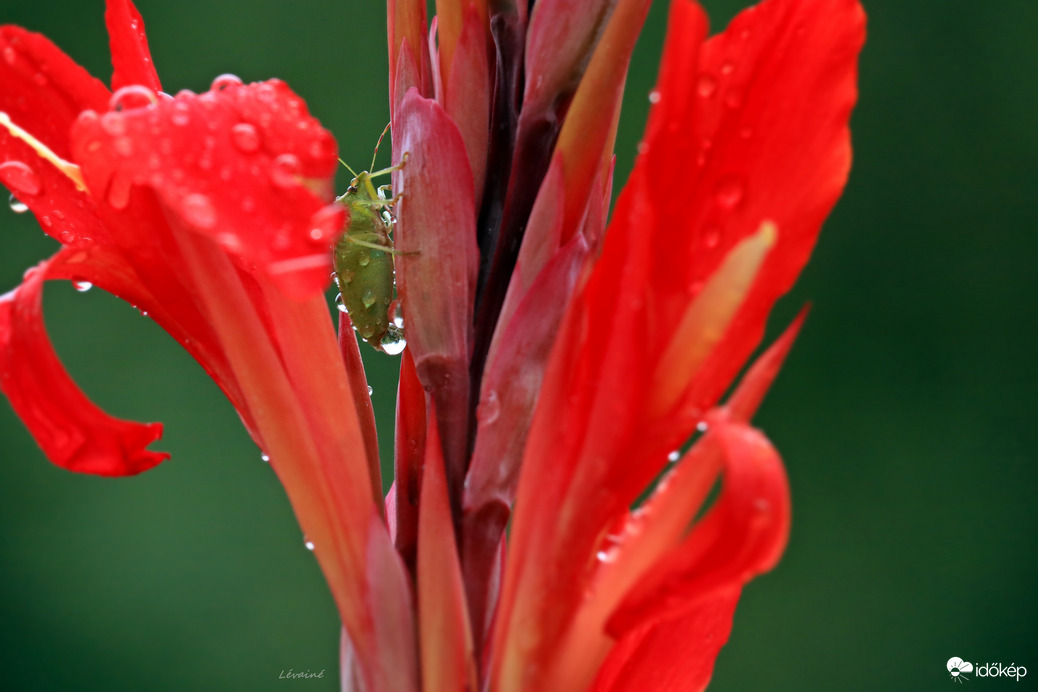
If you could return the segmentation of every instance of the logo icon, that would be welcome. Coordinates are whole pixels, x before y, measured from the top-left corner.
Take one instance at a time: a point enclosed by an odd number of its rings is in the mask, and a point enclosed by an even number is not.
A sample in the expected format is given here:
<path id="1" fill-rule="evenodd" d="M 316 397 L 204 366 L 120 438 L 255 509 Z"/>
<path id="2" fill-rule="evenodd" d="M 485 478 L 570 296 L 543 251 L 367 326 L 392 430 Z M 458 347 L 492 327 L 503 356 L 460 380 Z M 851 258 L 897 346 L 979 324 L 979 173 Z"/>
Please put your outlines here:
<path id="1" fill-rule="evenodd" d="M 965 661 L 958 657 L 951 657 L 947 663 L 947 668 L 953 681 L 961 683 L 964 680 L 970 680 L 965 674 L 974 672 L 974 668 L 973 664 Z"/>

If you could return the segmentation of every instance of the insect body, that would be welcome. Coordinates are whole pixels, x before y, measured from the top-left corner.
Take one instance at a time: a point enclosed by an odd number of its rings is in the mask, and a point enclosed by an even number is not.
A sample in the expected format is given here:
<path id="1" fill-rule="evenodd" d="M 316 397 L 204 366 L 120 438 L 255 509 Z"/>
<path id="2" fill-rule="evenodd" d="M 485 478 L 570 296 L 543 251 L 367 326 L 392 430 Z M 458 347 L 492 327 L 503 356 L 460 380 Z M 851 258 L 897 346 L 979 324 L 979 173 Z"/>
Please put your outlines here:
<path id="1" fill-rule="evenodd" d="M 346 311 L 360 336 L 375 349 L 393 354 L 400 352 L 405 347 L 401 324 L 390 313 L 394 306 L 394 248 L 390 234 L 394 220 L 391 209 L 395 199 L 386 199 L 387 186 L 376 189 L 372 181 L 374 177 L 392 172 L 395 167 L 380 171 L 355 173 L 349 189 L 336 201 L 345 206 L 349 213 L 348 227 L 334 249 L 334 267 L 341 297 L 340 307 Z"/>

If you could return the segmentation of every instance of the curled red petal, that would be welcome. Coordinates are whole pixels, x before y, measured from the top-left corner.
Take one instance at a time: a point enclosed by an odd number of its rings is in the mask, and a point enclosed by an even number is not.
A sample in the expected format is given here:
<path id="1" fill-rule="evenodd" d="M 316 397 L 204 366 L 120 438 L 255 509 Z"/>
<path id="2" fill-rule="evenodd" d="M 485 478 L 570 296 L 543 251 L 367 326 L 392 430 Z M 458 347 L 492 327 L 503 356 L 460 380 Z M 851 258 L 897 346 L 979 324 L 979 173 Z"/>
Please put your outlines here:
<path id="1" fill-rule="evenodd" d="M 788 540 L 791 507 L 788 482 L 780 457 L 762 433 L 744 424 L 727 422 L 722 419 L 711 430 L 720 445 L 725 467 L 721 495 L 706 516 L 694 525 L 685 541 L 663 557 L 629 593 L 607 624 L 607 631 L 617 637 L 649 623 L 668 619 L 700 605 L 717 595 L 739 589 L 753 577 L 769 570 L 778 562 Z"/>
<path id="2" fill-rule="evenodd" d="M 335 139 L 309 114 L 303 101 L 279 80 L 245 86 L 228 77 L 216 83 L 213 91 L 197 95 L 182 91 L 175 99 L 160 98 L 153 104 L 100 115 L 85 112 L 73 129 L 74 153 L 92 193 L 112 209 L 126 208 L 133 185 L 154 189 L 168 220 L 177 226 L 211 237 L 248 269 L 256 267 L 288 293 L 304 298 L 324 290 L 330 279 L 330 248 L 342 231 L 346 212 L 337 205 L 325 206 L 331 196 L 331 181 L 337 163 Z"/>
<path id="3" fill-rule="evenodd" d="M 152 60 L 143 20 L 131 0 L 108 0 L 105 17 L 110 40 L 110 48 L 114 70 L 112 80 L 112 89 L 117 90 L 128 85 L 142 85 L 156 92 L 161 90 L 161 85 Z"/>
<path id="4" fill-rule="evenodd" d="M 69 132 L 78 114 L 87 109 L 102 110 L 108 106 L 109 90 L 46 38 L 15 26 L 1 26 L 0 31 L 0 111 L 6 112 L 14 122 L 29 132 L 62 158 L 70 158 Z"/>
<path id="5" fill-rule="evenodd" d="M 666 690 L 670 692 L 702 692 L 709 682 L 717 655 L 729 637 L 733 616 L 740 593 L 738 589 L 719 595 L 675 618 L 652 624 L 625 635 L 613 648 L 600 670 L 592 692 L 641 692 L 645 690 Z"/>
<path id="6" fill-rule="evenodd" d="M 857 96 L 857 57 L 864 40 L 864 14 L 858 0 L 768 0 L 738 15 L 724 32 L 706 41 L 693 58 L 686 47 L 703 35 L 702 12 L 694 2 L 680 0 L 672 4 L 670 31 L 647 133 L 636 170 L 673 183 L 654 205 L 652 217 L 617 215 L 606 240 L 623 244 L 631 234 L 645 234 L 648 223 L 658 251 L 653 258 L 654 322 L 667 325 L 683 310 L 688 294 L 709 279 L 732 248 L 767 221 L 778 227 L 778 240 L 727 334 L 703 367 L 694 388 L 695 405 L 704 410 L 716 401 L 761 339 L 767 315 L 776 299 L 789 289 L 809 257 L 822 224 L 844 188 L 851 161 L 849 118 Z"/>
<path id="7" fill-rule="evenodd" d="M 5 394 L 48 458 L 55 464 L 71 471 L 106 476 L 134 475 L 153 467 L 167 458 L 169 454 L 147 450 L 148 445 L 161 437 L 161 423 L 141 424 L 111 417 L 91 402 L 73 381 L 60 362 L 47 336 L 42 315 L 42 287 L 52 263 L 62 259 L 60 254 L 29 272 L 22 286 L 0 298 L 0 388 Z M 62 253 L 76 252 L 66 249 Z"/>

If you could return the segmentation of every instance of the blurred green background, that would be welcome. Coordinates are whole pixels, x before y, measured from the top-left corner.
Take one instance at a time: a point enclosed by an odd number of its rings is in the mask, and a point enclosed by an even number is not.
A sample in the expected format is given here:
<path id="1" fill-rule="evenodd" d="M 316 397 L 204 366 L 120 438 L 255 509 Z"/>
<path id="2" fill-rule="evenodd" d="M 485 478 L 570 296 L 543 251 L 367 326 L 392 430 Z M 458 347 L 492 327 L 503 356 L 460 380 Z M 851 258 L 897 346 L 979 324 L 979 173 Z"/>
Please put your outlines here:
<path id="1" fill-rule="evenodd" d="M 973 679 L 970 686 L 1038 689 L 1036 442 L 1038 216 L 1033 188 L 1038 179 L 1038 42 L 1038 2 L 866 0 L 870 36 L 861 62 L 861 101 L 854 117 L 855 166 L 849 186 L 795 292 L 781 303 L 771 324 L 774 333 L 809 299 L 815 307 L 783 374 L 758 419 L 787 461 L 794 495 L 794 532 L 780 568 L 746 589 L 730 644 L 719 657 L 712 690 L 947 690 L 946 659 L 1023 664 L 1032 670 L 1021 682 Z M 107 480 L 70 474 L 48 464 L 5 403 L 0 408 L 0 690 L 222 690 L 337 689 L 338 625 L 331 599 L 276 480 L 216 387 L 162 331 L 134 310 L 97 290 L 81 295 L 55 282 L 45 295 L 48 324 L 62 358 L 88 393 L 115 415 L 166 423 L 162 444 L 174 459 L 137 479 Z M 344 159 L 364 164 L 387 117 L 383 3 L 327 1 L 138 0 L 165 88 L 204 90 L 215 75 L 231 71 L 250 81 L 275 76 L 288 80 L 339 139 Z M 96 75 L 109 78 L 102 0 L 5 0 L 0 20 L 44 32 Z M 634 62 L 618 148 L 618 182 L 625 178 L 648 106 L 666 15 L 662 0 L 654 8 Z M 0 291 L 17 285 L 23 270 L 53 251 L 30 215 L 0 214 Z M 395 358 L 371 358 L 371 381 L 384 444 L 391 432 Z M 723 27 L 743 2 L 706 0 L 715 28 Z M 288 669 L 326 671 L 324 680 L 277 680 Z"/>

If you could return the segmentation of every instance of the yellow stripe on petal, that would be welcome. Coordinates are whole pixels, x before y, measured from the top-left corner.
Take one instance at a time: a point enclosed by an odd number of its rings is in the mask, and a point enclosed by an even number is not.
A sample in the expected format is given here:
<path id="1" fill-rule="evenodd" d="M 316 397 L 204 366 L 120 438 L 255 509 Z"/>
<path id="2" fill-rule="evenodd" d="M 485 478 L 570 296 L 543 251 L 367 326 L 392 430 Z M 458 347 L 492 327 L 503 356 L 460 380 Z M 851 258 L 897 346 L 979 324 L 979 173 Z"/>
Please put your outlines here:
<path id="1" fill-rule="evenodd" d="M 778 228 L 772 221 L 765 221 L 756 233 L 739 243 L 729 254 L 683 315 L 671 341 L 660 360 L 652 390 L 651 408 L 654 415 L 666 413 L 678 402 L 692 378 L 722 338 L 749 291 L 765 258 L 777 240 Z"/>
<path id="2" fill-rule="evenodd" d="M 12 136 L 23 141 L 29 146 L 42 158 L 50 163 L 72 181 L 78 190 L 88 192 L 79 166 L 64 160 L 32 135 L 14 123 L 6 112 L 0 111 L 0 126 L 4 127 Z"/>

